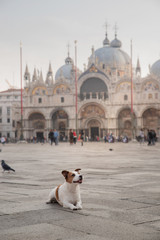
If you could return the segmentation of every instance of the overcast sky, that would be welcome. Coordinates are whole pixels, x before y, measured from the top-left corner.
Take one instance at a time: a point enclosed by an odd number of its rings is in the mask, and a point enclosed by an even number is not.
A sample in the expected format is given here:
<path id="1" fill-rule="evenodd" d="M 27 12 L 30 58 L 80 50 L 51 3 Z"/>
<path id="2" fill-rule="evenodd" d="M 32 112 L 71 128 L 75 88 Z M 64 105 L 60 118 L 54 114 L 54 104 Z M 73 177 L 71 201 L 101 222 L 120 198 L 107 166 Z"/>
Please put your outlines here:
<path id="1" fill-rule="evenodd" d="M 35 67 L 42 71 L 44 80 L 48 70 L 49 62 L 51 62 L 54 76 L 58 68 L 62 66 L 67 55 L 67 44 L 70 43 L 70 55 L 74 60 L 74 40 L 78 40 L 77 48 L 78 58 L 77 62 L 80 69 L 83 70 L 83 64 L 88 62 L 88 58 L 91 54 L 91 49 L 93 45 L 95 49 L 102 47 L 102 43 L 105 37 L 105 22 L 108 21 L 108 37 L 110 41 L 114 39 L 114 26 L 116 22 L 118 27 L 117 37 L 122 43 L 122 50 L 126 52 L 130 55 L 130 44 L 131 38 L 133 43 L 133 63 L 135 66 L 139 56 L 142 72 L 142 76 L 146 76 L 149 72 L 148 65 L 151 65 L 160 58 L 160 0 L 67 0 L 0 0 L 0 90 L 8 89 L 6 78 L 12 85 L 20 87 L 20 41 L 22 41 L 23 49 L 23 74 L 27 62 L 31 75 Z"/>

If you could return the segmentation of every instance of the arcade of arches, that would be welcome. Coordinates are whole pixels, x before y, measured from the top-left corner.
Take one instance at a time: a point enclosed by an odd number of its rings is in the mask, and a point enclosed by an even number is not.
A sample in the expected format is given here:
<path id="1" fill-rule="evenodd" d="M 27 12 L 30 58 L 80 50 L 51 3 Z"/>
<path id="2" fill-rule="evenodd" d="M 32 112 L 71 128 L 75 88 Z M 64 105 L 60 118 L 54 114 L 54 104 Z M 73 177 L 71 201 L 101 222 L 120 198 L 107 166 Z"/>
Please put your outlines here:
<path id="1" fill-rule="evenodd" d="M 81 108 L 79 115 L 79 120 L 80 128 L 79 130 L 83 129 L 86 137 L 87 135 L 91 140 L 95 140 L 97 136 L 103 138 L 105 134 L 113 132 L 114 135 L 119 136 L 126 135 L 131 138 L 136 135 L 138 129 L 137 120 L 135 113 L 134 112 L 131 116 L 131 112 L 129 108 L 121 110 L 118 115 L 117 120 L 117 126 L 116 130 L 112 129 L 108 131 L 107 127 L 108 119 L 102 106 L 97 104 L 92 103 L 86 105 Z M 60 140 L 68 137 L 69 127 L 69 116 L 63 109 L 55 111 L 51 116 L 51 119 L 48 121 L 51 121 L 50 127 L 47 130 L 47 123 L 44 115 L 39 112 L 35 112 L 30 114 L 28 120 L 28 125 L 29 133 L 30 137 L 35 136 L 38 138 L 47 137 L 48 132 L 50 128 L 59 130 L 60 136 Z M 142 121 L 142 125 L 147 136 L 147 129 L 152 129 L 156 131 L 160 136 L 160 110 L 153 108 L 145 110 L 141 117 Z"/>

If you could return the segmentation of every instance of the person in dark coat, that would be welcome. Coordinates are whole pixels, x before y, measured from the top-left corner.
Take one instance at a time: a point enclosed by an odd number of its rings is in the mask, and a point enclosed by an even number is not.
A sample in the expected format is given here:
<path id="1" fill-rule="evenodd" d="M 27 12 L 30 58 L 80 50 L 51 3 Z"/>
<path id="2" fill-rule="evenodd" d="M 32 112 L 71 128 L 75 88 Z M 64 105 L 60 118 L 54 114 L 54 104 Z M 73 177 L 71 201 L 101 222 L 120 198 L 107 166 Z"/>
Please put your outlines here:
<path id="1" fill-rule="evenodd" d="M 53 130 L 51 129 L 48 135 L 48 138 L 50 139 L 50 143 L 52 146 L 54 139 L 53 134 Z"/>
<path id="2" fill-rule="evenodd" d="M 148 145 L 151 145 L 152 137 L 152 131 L 148 129 L 147 137 L 148 143 Z"/>
<path id="3" fill-rule="evenodd" d="M 156 139 L 156 134 L 155 130 L 151 130 L 152 135 L 151 142 L 152 145 L 155 145 Z"/>
<path id="4" fill-rule="evenodd" d="M 71 129 L 70 128 L 69 137 L 70 144 L 73 144 L 73 136 L 74 138 L 73 134 L 73 130 Z"/>
<path id="5" fill-rule="evenodd" d="M 83 146 L 84 137 L 84 133 L 82 129 L 81 131 L 80 138 L 81 142 L 81 146 Z"/>

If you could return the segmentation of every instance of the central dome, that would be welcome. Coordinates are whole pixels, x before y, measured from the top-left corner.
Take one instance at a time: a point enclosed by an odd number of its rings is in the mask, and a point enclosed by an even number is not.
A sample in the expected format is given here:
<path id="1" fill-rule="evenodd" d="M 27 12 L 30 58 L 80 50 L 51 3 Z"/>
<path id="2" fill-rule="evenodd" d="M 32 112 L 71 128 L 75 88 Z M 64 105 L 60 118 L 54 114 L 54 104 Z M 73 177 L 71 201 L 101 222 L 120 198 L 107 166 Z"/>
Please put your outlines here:
<path id="1" fill-rule="evenodd" d="M 93 52 L 92 51 L 92 55 L 89 59 L 89 63 L 91 64 L 94 59 L 98 62 L 97 63 L 101 65 L 103 69 L 107 69 L 106 68 L 110 69 L 114 69 L 121 70 L 127 75 L 129 74 L 130 64 L 130 59 L 129 55 L 122 50 L 121 49 L 122 44 L 120 40 L 117 39 L 117 34 L 115 34 L 115 38 L 109 45 L 109 41 L 106 33 L 106 37 L 104 41 L 103 42 L 103 47 L 99 48 Z"/>
<path id="2" fill-rule="evenodd" d="M 124 66 L 130 64 L 130 59 L 127 53 L 126 53 L 120 49 L 116 47 L 109 46 L 105 46 L 101 48 L 100 48 L 95 51 L 95 56 L 96 58 L 97 56 L 99 64 L 101 61 L 102 63 L 107 65 L 111 67 L 115 66 L 115 65 L 123 67 Z"/>

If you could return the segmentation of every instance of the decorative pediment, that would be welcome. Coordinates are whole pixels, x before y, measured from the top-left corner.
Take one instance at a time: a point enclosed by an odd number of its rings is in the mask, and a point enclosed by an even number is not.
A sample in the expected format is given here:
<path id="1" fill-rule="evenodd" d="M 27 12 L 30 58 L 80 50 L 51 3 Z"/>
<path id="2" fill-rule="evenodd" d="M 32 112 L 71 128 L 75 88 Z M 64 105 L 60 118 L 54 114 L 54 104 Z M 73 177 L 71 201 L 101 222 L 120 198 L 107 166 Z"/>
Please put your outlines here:
<path id="1" fill-rule="evenodd" d="M 95 66 L 96 65 L 92 65 L 89 69 L 89 72 L 96 72 L 97 74 L 98 70 Z"/>
<path id="2" fill-rule="evenodd" d="M 106 77 L 108 77 L 104 74 L 105 73 L 101 71 L 94 65 L 96 64 L 92 64 L 84 73 L 82 73 L 80 77 L 81 77 L 87 74 L 92 73 L 98 73 L 104 75 Z"/>

